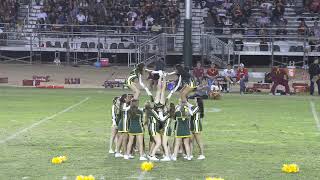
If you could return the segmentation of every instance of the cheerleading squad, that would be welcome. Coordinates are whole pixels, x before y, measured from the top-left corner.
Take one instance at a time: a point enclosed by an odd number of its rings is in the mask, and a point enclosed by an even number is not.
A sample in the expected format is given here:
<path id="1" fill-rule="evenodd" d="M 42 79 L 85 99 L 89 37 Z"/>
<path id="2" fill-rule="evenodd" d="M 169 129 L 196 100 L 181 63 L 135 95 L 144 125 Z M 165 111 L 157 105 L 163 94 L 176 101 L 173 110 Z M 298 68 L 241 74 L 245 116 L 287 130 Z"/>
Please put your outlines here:
<path id="1" fill-rule="evenodd" d="M 130 159 L 134 158 L 133 154 L 137 148 L 141 160 L 162 161 L 176 161 L 178 154 L 182 152 L 186 160 L 192 160 L 193 156 L 193 142 L 196 142 L 199 148 L 199 155 L 197 159 L 201 160 L 205 159 L 202 140 L 201 138 L 202 124 L 204 116 L 204 106 L 202 98 L 195 98 L 193 103 L 189 102 L 187 96 L 192 92 L 196 90 L 195 82 L 187 69 L 181 65 L 177 65 L 174 72 L 154 71 L 146 69 L 144 64 L 139 64 L 130 74 L 126 81 L 126 85 L 133 91 L 133 94 L 124 94 L 113 99 L 112 112 L 112 135 L 110 141 L 110 148 L 109 153 L 113 153 L 116 158 Z M 145 86 L 141 78 L 144 72 L 148 72 L 159 76 L 156 93 L 154 97 L 149 89 Z M 140 92 L 135 81 L 139 81 L 140 86 L 144 88 L 150 99 L 145 102 L 143 109 L 139 107 L 139 98 Z M 174 75 L 178 76 L 176 86 L 166 96 L 166 91 L 167 77 Z M 180 93 L 179 103 L 176 105 L 169 100 L 178 89 Z M 145 128 L 148 132 L 150 137 L 147 156 L 146 142 L 144 136 Z M 159 157 L 159 152 L 162 152 L 162 158 Z M 115 145 L 115 150 L 112 149 Z"/>

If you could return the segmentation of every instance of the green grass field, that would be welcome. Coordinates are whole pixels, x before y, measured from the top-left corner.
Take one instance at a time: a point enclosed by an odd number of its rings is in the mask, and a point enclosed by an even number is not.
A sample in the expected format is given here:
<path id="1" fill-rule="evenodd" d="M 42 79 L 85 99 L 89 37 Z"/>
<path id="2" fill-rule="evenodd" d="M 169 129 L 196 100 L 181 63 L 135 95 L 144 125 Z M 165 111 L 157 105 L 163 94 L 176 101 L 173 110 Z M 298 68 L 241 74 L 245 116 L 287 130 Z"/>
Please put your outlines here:
<path id="1" fill-rule="evenodd" d="M 302 179 L 315 180 L 320 178 L 320 137 L 314 114 L 320 117 L 320 98 L 305 96 L 275 97 L 267 95 L 247 95 L 241 96 L 234 94 L 226 95 L 219 101 L 205 101 L 206 113 L 203 136 L 205 141 L 205 151 L 207 159 L 203 161 L 194 160 L 190 162 L 180 159 L 176 162 L 156 163 L 153 171 L 141 175 L 139 168 L 140 163 L 137 159 L 128 161 L 117 159 L 107 153 L 107 145 L 111 125 L 110 114 L 111 101 L 113 97 L 120 94 L 122 90 L 86 89 L 49 90 L 22 88 L 8 88 L 0 87 L 0 180 L 17 179 L 33 179 L 37 180 L 74 179 L 78 175 L 93 175 L 98 179 L 140 179 L 161 179 L 200 180 L 207 176 L 221 177 L 227 180 L 246 180 L 253 179 L 280 180 L 285 179 L 289 180 Z M 296 174 L 287 174 L 280 172 L 283 163 L 297 163 L 300 167 L 300 172 Z M 60 165 L 54 165 L 50 163 L 51 158 L 59 155 L 65 155 L 69 158 L 67 162 Z M 312 113 L 311 100 L 315 106 L 314 112 L 319 114 Z"/>

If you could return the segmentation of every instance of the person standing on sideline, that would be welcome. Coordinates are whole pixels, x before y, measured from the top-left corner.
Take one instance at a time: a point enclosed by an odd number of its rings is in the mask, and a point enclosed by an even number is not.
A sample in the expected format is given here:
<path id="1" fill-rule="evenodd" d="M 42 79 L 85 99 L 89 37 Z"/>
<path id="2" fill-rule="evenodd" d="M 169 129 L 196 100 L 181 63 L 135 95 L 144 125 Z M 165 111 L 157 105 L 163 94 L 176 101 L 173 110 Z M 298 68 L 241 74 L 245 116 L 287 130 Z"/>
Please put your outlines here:
<path id="1" fill-rule="evenodd" d="M 314 61 L 315 62 L 311 64 L 309 68 L 310 80 L 310 95 L 314 95 L 314 88 L 315 90 L 314 86 L 316 82 L 318 89 L 318 93 L 320 96 L 320 70 L 319 59 L 315 59 Z"/>
<path id="2" fill-rule="evenodd" d="M 246 87 L 245 83 L 248 82 L 248 69 L 244 67 L 244 65 L 242 62 L 239 66 L 239 67 L 237 71 L 237 81 L 240 85 L 240 93 L 241 95 L 245 92 L 246 88 Z"/>
<path id="3" fill-rule="evenodd" d="M 273 83 L 273 85 L 271 89 L 271 92 L 274 96 L 275 94 L 276 86 L 281 85 L 285 87 L 285 91 L 286 95 L 290 95 L 290 90 L 288 82 L 289 82 L 289 78 L 287 73 L 285 69 L 280 68 L 277 66 L 272 69 L 271 76 Z"/>
<path id="4" fill-rule="evenodd" d="M 201 62 L 197 62 L 197 64 L 195 68 L 193 70 L 193 75 L 195 78 L 198 85 L 202 84 L 202 82 L 204 78 L 204 69 L 201 64 Z"/>

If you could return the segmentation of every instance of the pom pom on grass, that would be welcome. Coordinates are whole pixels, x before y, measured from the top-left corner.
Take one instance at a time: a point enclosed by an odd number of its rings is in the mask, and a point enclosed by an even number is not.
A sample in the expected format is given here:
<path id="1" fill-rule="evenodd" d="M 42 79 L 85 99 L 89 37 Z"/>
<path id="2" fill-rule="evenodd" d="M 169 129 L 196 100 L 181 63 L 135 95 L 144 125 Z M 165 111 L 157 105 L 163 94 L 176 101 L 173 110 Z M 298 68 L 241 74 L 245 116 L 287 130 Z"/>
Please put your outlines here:
<path id="1" fill-rule="evenodd" d="M 154 164 L 151 162 L 143 162 L 140 167 L 142 171 L 150 171 L 154 168 Z"/>
<path id="2" fill-rule="evenodd" d="M 51 164 L 61 164 L 63 162 L 59 157 L 56 157 L 52 158 L 51 162 L 53 163 Z"/>
<path id="3" fill-rule="evenodd" d="M 288 173 L 298 173 L 299 172 L 299 168 L 297 164 L 283 164 L 282 169 L 283 172 Z"/>

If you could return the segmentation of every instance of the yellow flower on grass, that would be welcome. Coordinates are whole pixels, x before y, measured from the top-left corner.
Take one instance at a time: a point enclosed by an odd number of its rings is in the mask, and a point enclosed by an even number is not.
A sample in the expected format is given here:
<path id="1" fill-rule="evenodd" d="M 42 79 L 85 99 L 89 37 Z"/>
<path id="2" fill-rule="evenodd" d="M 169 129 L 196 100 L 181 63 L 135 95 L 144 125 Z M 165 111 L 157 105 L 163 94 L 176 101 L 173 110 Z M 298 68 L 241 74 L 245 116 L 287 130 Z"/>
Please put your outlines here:
<path id="1" fill-rule="evenodd" d="M 282 171 L 286 173 L 295 173 L 299 172 L 299 168 L 297 164 L 283 164 Z"/>
<path id="2" fill-rule="evenodd" d="M 141 170 L 144 171 L 150 171 L 154 168 L 154 164 L 151 162 L 143 162 L 140 167 Z"/>
<path id="3" fill-rule="evenodd" d="M 62 160 L 58 157 L 54 157 L 54 159 L 53 157 L 51 161 L 52 163 L 53 164 L 61 164 L 62 162 Z"/>

